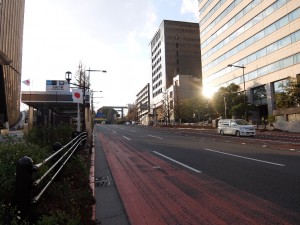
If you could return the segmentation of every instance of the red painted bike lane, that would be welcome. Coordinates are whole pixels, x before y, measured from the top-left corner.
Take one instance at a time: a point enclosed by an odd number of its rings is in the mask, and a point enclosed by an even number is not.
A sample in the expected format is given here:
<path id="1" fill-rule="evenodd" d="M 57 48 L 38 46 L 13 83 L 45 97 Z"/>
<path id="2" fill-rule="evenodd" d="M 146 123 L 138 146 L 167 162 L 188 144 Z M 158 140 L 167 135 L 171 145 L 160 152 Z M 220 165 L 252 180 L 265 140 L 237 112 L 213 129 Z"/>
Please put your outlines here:
<path id="1" fill-rule="evenodd" d="M 277 205 L 251 195 L 205 175 L 187 171 L 179 167 L 173 165 L 153 155 L 148 151 L 141 149 L 136 149 L 129 144 L 128 141 L 114 134 L 108 135 L 99 134 L 99 138 L 106 156 L 112 174 L 132 225 L 142 225 L 149 224 L 153 225 L 168 224 L 212 224 L 216 225 L 221 224 L 262 224 L 266 225 L 270 224 L 300 224 L 299 214 L 289 211 Z"/>

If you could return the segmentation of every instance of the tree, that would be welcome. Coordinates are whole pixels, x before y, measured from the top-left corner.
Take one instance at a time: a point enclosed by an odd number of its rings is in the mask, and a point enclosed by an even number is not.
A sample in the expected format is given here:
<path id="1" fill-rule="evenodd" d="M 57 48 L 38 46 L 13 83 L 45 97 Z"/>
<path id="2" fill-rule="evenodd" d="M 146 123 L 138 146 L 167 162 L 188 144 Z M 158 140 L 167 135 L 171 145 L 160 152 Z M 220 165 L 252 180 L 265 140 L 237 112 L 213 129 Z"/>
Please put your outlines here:
<path id="1" fill-rule="evenodd" d="M 214 116 L 214 112 L 208 99 L 201 95 L 200 95 L 196 97 L 183 100 L 183 105 L 181 113 L 183 122 L 189 122 L 187 123 L 195 122 L 199 122 L 203 121 L 208 120 Z"/>
<path id="2" fill-rule="evenodd" d="M 81 61 L 78 66 L 78 70 L 76 71 L 75 78 L 76 81 L 79 86 L 80 87 L 85 89 L 89 89 L 90 85 L 89 77 L 86 74 L 85 66 L 84 66 Z"/>
<path id="3" fill-rule="evenodd" d="M 233 116 L 241 118 L 245 116 L 245 112 L 246 112 L 246 116 L 250 115 L 252 110 L 253 110 L 253 106 L 252 105 L 248 103 L 248 97 L 243 95 L 243 94 L 244 93 L 240 92 L 240 88 L 237 84 L 231 83 L 230 85 L 226 87 L 222 87 L 214 94 L 212 103 L 214 109 L 218 115 L 224 117 L 225 119 L 225 115 L 229 118 Z M 246 101 L 244 101 L 244 97 L 245 97 Z M 226 108 L 226 113 L 225 111 Z"/>
<path id="4" fill-rule="evenodd" d="M 283 91 L 275 93 L 275 102 L 278 109 L 282 109 L 287 108 L 296 107 L 300 105 L 300 83 L 297 82 L 296 78 L 293 78 L 289 77 L 287 81 L 288 82 L 284 82 L 280 83 L 279 87 L 281 87 Z"/>
<path id="5" fill-rule="evenodd" d="M 182 114 L 184 109 L 184 102 L 182 98 L 181 97 L 180 89 L 178 87 L 176 83 L 175 82 L 174 97 L 174 109 L 173 107 L 174 118 L 175 122 L 180 122 L 182 118 Z"/>
<path id="6" fill-rule="evenodd" d="M 130 121 L 138 121 L 138 108 L 136 104 L 132 104 L 128 105 L 131 107 L 128 108 L 127 119 Z"/>
<path id="7" fill-rule="evenodd" d="M 171 111 L 171 105 L 169 93 L 167 89 L 165 89 L 163 93 L 162 106 L 162 110 L 164 118 L 166 124 L 169 124 L 170 123 Z"/>
<path id="8" fill-rule="evenodd" d="M 114 116 L 117 115 L 117 111 L 114 109 L 110 107 L 103 107 L 98 110 L 96 111 L 99 112 L 103 113 L 104 117 L 104 119 L 105 117 L 107 121 L 111 123 L 112 122 L 114 122 Z"/>

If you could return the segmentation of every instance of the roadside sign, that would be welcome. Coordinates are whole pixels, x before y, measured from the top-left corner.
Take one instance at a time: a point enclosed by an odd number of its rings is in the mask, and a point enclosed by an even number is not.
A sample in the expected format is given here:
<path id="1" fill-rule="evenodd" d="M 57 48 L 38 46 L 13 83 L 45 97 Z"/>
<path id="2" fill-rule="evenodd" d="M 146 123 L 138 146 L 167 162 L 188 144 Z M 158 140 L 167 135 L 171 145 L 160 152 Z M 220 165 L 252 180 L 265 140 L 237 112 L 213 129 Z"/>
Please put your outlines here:
<path id="1" fill-rule="evenodd" d="M 70 84 L 65 80 L 46 80 L 46 91 L 68 91 L 69 93 L 70 89 Z"/>
<path id="2" fill-rule="evenodd" d="M 104 116 L 105 115 L 101 112 L 98 112 L 95 117 L 98 118 L 103 118 Z"/>

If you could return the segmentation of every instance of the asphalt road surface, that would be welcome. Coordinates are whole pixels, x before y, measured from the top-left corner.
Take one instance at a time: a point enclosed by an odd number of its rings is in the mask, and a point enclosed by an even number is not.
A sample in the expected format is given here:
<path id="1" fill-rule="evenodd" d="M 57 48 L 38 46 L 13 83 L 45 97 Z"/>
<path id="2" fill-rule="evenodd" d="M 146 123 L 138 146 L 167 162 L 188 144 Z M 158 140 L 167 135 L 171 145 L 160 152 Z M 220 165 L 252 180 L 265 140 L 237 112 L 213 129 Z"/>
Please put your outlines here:
<path id="1" fill-rule="evenodd" d="M 100 142 L 128 217 L 132 225 L 155 224 L 268 224 L 300 224 L 300 138 L 297 134 L 293 135 L 262 133 L 253 138 L 245 137 L 221 136 L 214 131 L 200 130 L 184 130 L 164 128 L 156 128 L 144 126 L 118 125 L 97 125 L 95 129 L 95 136 Z"/>

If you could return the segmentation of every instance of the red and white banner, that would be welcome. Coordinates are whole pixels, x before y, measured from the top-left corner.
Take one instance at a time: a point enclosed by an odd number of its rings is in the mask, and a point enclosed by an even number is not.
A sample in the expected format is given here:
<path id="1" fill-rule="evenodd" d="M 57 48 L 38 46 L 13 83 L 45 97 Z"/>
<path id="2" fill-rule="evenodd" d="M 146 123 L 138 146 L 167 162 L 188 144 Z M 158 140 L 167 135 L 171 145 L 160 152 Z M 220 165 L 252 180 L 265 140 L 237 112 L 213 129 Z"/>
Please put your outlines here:
<path id="1" fill-rule="evenodd" d="M 22 81 L 25 85 L 30 86 L 30 79 L 28 79 L 23 81 Z"/>
<path id="2" fill-rule="evenodd" d="M 83 101 L 83 94 L 81 89 L 72 89 L 72 94 L 73 102 L 76 103 L 81 103 L 82 105 Z"/>

